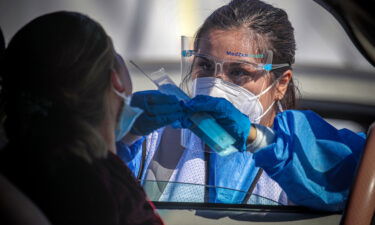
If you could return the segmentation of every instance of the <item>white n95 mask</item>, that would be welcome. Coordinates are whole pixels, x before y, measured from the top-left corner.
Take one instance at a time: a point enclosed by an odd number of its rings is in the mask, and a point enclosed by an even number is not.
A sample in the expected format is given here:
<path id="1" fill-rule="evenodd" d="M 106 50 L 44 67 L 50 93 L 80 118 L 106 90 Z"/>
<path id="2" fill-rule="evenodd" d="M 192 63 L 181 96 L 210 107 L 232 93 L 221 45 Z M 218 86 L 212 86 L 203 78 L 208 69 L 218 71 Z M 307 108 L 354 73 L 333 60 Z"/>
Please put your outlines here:
<path id="1" fill-rule="evenodd" d="M 124 93 L 120 93 L 114 89 L 114 92 L 119 96 L 124 99 L 124 103 L 121 112 L 118 123 L 115 130 L 115 135 L 116 141 L 119 141 L 124 138 L 124 137 L 129 131 L 133 125 L 136 119 L 140 116 L 143 111 L 143 110 L 137 107 L 134 107 L 130 106 L 131 98 L 130 96 L 126 96 Z"/>
<path id="2" fill-rule="evenodd" d="M 259 100 L 261 96 L 270 90 L 274 86 L 275 82 L 260 93 L 256 95 L 244 88 L 235 84 L 223 80 L 218 78 L 212 77 L 201 77 L 193 80 L 193 96 L 200 95 L 206 95 L 214 97 L 219 97 L 224 98 L 230 102 L 241 112 L 249 117 L 252 123 L 259 123 L 261 119 L 273 106 L 274 102 L 268 107 L 266 111 L 263 110 L 263 107 Z"/>

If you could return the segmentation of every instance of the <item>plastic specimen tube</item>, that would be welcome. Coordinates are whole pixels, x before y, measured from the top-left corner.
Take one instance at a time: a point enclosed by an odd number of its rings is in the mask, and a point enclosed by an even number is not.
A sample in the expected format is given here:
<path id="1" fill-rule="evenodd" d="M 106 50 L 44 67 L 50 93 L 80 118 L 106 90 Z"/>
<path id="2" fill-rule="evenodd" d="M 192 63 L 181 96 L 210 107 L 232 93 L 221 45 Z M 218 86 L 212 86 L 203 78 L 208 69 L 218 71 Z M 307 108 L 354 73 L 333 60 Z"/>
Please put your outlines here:
<path id="1" fill-rule="evenodd" d="M 191 130 L 199 137 L 212 149 L 218 154 L 222 156 L 228 155 L 234 152 L 239 151 L 232 145 L 235 143 L 235 139 L 222 128 L 211 115 L 207 113 L 201 112 L 200 113 L 196 113 L 189 117 L 191 121 L 195 126 Z M 130 62 L 134 65 L 154 83 L 158 87 L 159 91 L 165 94 L 172 95 L 176 96 L 179 100 L 185 101 L 189 101 L 190 97 L 177 86 L 170 78 L 165 72 L 163 68 L 155 72 L 150 75 L 145 74 L 134 62 Z"/>

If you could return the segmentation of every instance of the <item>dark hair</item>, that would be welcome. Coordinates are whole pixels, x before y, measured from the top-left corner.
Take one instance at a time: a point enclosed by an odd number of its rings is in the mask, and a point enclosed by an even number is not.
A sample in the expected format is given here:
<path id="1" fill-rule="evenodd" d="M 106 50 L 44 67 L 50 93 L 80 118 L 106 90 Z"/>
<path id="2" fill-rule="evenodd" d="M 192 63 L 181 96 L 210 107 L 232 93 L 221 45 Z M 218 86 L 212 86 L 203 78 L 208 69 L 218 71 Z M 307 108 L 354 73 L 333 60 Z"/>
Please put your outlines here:
<path id="1" fill-rule="evenodd" d="M 271 5 L 258 0 L 233 0 L 228 4 L 221 7 L 216 10 L 206 19 L 204 23 L 197 32 L 196 37 L 196 41 L 203 37 L 208 31 L 218 29 L 227 30 L 235 28 L 246 28 L 255 35 L 252 37 L 258 37 L 259 40 L 253 40 L 259 45 L 267 45 L 260 47 L 273 51 L 273 64 L 285 63 L 289 63 L 290 66 L 273 70 L 274 79 L 276 79 L 282 75 L 286 70 L 291 69 L 291 66 L 295 61 L 295 51 L 296 47 L 294 35 L 294 30 L 285 11 L 281 9 L 276 8 Z M 287 91 L 281 102 L 284 109 L 294 108 L 296 103 L 296 92 L 298 91 L 292 79 L 289 84 Z M 198 42 L 194 45 L 197 46 Z"/>
<path id="2" fill-rule="evenodd" d="M 96 129 L 103 120 L 107 112 L 106 99 L 110 84 L 110 73 L 115 61 L 115 53 L 111 40 L 99 24 L 87 16 L 73 12 L 61 11 L 41 16 L 33 20 L 16 33 L 10 42 L 5 52 L 4 63 L 5 70 L 2 74 L 3 85 L 2 96 L 5 100 L 5 112 L 7 116 L 5 123 L 5 129 L 9 140 L 27 141 L 41 148 L 42 146 L 59 150 L 70 150 L 90 161 L 94 157 L 100 157 L 105 156 L 108 150 L 104 142 Z"/>

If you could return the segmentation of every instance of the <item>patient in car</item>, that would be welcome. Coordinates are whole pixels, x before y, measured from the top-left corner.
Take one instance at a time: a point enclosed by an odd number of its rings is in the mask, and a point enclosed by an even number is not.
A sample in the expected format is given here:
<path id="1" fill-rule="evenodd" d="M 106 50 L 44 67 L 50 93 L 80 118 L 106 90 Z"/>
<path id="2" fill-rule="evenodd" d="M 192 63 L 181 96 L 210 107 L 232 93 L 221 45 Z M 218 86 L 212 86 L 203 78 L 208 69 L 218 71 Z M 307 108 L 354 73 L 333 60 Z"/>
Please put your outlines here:
<path id="1" fill-rule="evenodd" d="M 132 120 L 137 114 L 130 116 L 124 112 L 138 112 L 123 101 L 131 91 L 131 84 L 126 66 L 114 50 L 111 39 L 97 22 L 82 14 L 71 12 L 56 12 L 36 18 L 17 32 L 10 42 L 5 52 L 1 74 L 2 86 L 1 94 L 6 103 L 4 109 L 6 118 L 4 126 L 9 142 L 0 153 L 0 172 L 22 191 L 37 205 L 53 224 L 162 224 L 160 217 L 156 214 L 151 203 L 147 201 L 145 193 L 134 179 L 130 171 L 115 154 L 115 132 L 119 121 Z M 121 126 L 121 133 L 126 134 L 128 127 Z"/>

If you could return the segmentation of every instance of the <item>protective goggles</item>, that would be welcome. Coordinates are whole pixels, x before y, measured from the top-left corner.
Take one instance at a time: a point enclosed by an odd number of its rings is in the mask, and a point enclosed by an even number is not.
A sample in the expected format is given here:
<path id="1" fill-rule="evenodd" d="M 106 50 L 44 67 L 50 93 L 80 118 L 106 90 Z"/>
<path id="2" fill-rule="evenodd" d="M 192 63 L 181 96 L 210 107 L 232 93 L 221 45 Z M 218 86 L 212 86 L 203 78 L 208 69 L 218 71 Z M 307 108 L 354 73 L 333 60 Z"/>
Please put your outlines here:
<path id="1" fill-rule="evenodd" d="M 181 63 L 182 80 L 189 78 L 193 79 L 199 77 L 216 77 L 224 73 L 234 84 L 241 85 L 251 80 L 255 80 L 259 77 L 262 76 L 275 69 L 291 66 L 287 63 L 281 64 L 272 64 L 273 52 L 270 50 L 260 50 L 256 52 L 252 50 L 257 47 L 253 45 L 247 40 L 235 40 L 233 46 L 220 46 L 219 49 L 212 50 L 211 48 L 213 40 L 203 39 L 198 39 L 182 36 Z M 216 54 L 214 57 L 213 53 Z"/>

